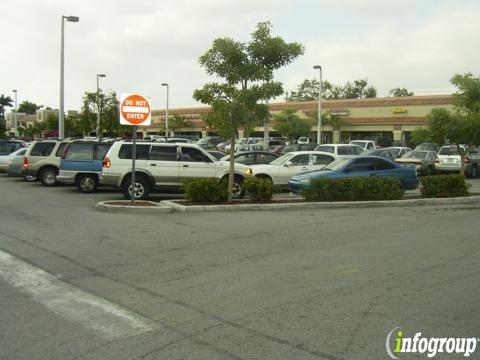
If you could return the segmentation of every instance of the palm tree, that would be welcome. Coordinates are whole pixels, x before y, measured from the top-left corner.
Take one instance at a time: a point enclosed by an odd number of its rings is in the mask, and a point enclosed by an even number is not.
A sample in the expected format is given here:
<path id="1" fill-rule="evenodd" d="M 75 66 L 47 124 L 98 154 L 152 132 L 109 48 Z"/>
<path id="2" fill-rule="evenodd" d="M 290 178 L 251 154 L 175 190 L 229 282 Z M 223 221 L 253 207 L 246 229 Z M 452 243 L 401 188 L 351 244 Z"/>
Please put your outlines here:
<path id="1" fill-rule="evenodd" d="M 13 106 L 13 100 L 8 96 L 5 97 L 2 93 L 2 95 L 0 95 L 0 119 L 4 119 L 4 109 L 6 106 L 11 107 Z"/>

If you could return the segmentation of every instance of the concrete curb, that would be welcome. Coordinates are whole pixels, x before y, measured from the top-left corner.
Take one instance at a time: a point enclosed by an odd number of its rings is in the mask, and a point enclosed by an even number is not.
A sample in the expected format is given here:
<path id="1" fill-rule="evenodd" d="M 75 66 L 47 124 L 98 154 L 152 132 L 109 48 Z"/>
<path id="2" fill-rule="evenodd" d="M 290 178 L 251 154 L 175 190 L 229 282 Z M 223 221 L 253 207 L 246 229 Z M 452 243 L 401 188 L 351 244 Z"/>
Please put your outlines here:
<path id="1" fill-rule="evenodd" d="M 409 207 L 418 206 L 441 205 L 455 205 L 462 204 L 467 205 L 476 204 L 480 204 L 480 196 L 471 196 L 469 197 L 444 198 L 409 199 L 405 200 L 379 201 L 336 202 L 310 202 L 288 203 L 249 204 L 223 205 L 193 205 L 187 206 L 176 203 L 172 201 L 165 200 L 160 202 L 161 205 L 171 208 L 173 211 L 184 212 L 204 212 L 227 211 L 267 210 L 309 209 L 355 208 L 378 207 Z"/>
<path id="2" fill-rule="evenodd" d="M 146 214 L 170 213 L 174 210 L 171 208 L 155 202 L 149 202 L 154 206 L 139 206 L 117 205 L 107 204 L 113 201 L 103 201 L 105 202 L 100 202 L 96 204 L 95 209 L 98 211 L 113 213 L 125 213 Z M 130 201 L 125 201 L 123 202 L 127 203 Z"/>

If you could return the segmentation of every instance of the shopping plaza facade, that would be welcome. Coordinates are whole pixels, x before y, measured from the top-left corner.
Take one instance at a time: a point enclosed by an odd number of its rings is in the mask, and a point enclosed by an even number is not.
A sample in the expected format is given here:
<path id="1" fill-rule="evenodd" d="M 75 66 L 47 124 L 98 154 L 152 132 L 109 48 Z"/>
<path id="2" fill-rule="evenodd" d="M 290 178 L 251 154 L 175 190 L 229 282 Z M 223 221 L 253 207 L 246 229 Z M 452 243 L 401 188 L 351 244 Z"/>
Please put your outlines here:
<path id="1" fill-rule="evenodd" d="M 347 142 L 351 140 L 381 137 L 387 137 L 397 141 L 409 141 L 412 132 L 419 127 L 425 126 L 427 116 L 433 108 L 439 107 L 453 110 L 453 99 L 451 95 L 432 95 L 428 96 L 394 97 L 359 99 L 324 100 L 321 104 L 323 110 L 341 116 L 343 120 L 340 129 L 335 129 L 328 125 L 322 126 L 323 142 Z M 210 108 L 206 107 L 168 109 L 169 119 L 175 115 L 183 117 L 189 127 L 171 129 L 176 136 L 185 135 L 203 137 L 216 134 L 214 129 L 209 129 L 202 119 L 202 114 L 210 112 Z M 303 118 L 310 118 L 315 117 L 318 109 L 318 101 L 307 101 L 305 102 L 293 102 L 273 103 L 269 105 L 270 113 L 274 115 L 284 110 L 293 108 L 297 111 L 297 115 Z M 163 133 L 165 126 L 165 110 L 152 110 L 152 126 L 140 128 L 144 136 Z M 281 136 L 276 130 L 273 118 L 268 126 L 270 136 Z M 263 136 L 264 126 L 259 126 L 248 136 Z M 311 138 L 316 140 L 317 126 L 311 128 Z M 247 135 L 241 130 L 238 135 L 242 137 Z"/>

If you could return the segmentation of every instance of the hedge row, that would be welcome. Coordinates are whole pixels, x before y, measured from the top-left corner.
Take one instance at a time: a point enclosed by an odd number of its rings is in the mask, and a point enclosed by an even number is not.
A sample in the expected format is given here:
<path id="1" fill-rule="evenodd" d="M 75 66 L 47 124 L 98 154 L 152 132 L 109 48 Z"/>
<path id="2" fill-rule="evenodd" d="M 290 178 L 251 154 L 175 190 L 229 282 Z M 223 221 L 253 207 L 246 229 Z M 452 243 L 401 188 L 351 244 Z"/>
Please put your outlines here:
<path id="1" fill-rule="evenodd" d="M 465 177 L 461 175 L 437 175 L 435 176 L 425 176 L 420 179 L 421 185 L 421 190 L 422 196 L 427 198 L 444 197 L 461 197 L 470 195 L 468 190 L 471 185 L 467 183 Z"/>
<path id="2" fill-rule="evenodd" d="M 302 192 L 302 196 L 309 201 L 362 201 L 385 200 L 397 200 L 402 198 L 405 191 L 403 186 L 399 180 L 395 178 L 373 177 L 350 177 L 348 178 L 333 179 L 327 178 L 313 179 L 309 187 Z"/>

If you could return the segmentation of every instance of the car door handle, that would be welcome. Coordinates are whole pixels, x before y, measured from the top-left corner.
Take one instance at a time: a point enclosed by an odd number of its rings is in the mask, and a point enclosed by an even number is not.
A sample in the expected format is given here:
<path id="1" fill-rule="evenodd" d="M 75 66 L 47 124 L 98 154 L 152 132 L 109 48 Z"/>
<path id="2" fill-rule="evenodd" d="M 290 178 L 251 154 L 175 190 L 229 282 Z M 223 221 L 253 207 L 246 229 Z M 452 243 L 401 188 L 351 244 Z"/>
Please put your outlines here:
<path id="1" fill-rule="evenodd" d="M 184 169 L 185 168 L 189 167 L 189 165 L 187 164 L 183 164 Z"/>
<path id="2" fill-rule="evenodd" d="M 302 167 L 301 170 L 308 170 L 308 168 L 306 167 Z"/>
<path id="3" fill-rule="evenodd" d="M 157 166 L 157 164 L 153 163 L 151 163 L 150 166 Z"/>

